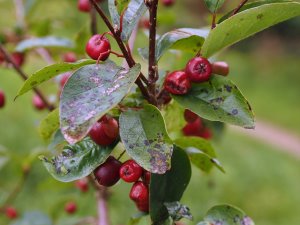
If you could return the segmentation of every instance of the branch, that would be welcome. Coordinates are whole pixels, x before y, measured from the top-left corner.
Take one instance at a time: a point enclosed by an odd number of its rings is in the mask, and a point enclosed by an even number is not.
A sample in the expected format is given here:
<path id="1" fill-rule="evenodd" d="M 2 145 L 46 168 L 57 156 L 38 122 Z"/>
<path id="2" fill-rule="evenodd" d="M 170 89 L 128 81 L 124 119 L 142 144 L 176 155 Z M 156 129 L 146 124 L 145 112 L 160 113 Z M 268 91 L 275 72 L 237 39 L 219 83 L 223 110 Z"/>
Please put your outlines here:
<path id="1" fill-rule="evenodd" d="M 20 75 L 22 79 L 26 81 L 28 78 L 27 76 L 21 69 L 14 61 L 10 55 L 1 43 L 0 46 L 0 54 L 1 52 L 4 56 L 7 62 L 11 64 L 16 72 Z M 41 91 L 36 88 L 33 88 L 34 91 L 40 98 L 44 103 L 50 112 L 51 111 L 55 108 L 55 107 L 49 103 L 45 96 L 43 95 Z"/>
<path id="2" fill-rule="evenodd" d="M 106 187 L 102 187 L 97 193 L 97 197 L 98 213 L 99 218 L 98 219 L 98 225 L 107 225 L 111 224 L 109 222 L 108 210 L 107 205 L 108 194 L 107 189 Z"/>
<path id="3" fill-rule="evenodd" d="M 94 7 L 92 7 L 92 9 L 90 11 L 91 22 L 90 27 L 92 35 L 94 35 L 98 33 L 97 28 L 97 24 L 96 11 Z"/>
<path id="4" fill-rule="evenodd" d="M 215 11 L 212 15 L 212 22 L 211 29 L 214 29 L 216 26 L 216 14 Z"/>
<path id="5" fill-rule="evenodd" d="M 121 39 L 120 31 L 115 29 L 103 11 L 98 5 L 96 1 L 97 0 L 90 0 L 90 2 L 95 8 L 98 13 L 108 28 L 114 37 L 118 45 L 128 64 L 130 68 L 134 66 L 136 63 L 128 52 L 122 40 Z M 148 101 L 151 101 L 149 95 L 148 91 L 143 84 L 140 78 L 140 77 L 144 76 L 141 72 L 139 76 L 135 83 L 137 84 L 140 89 L 142 93 Z"/>
<path id="6" fill-rule="evenodd" d="M 233 12 L 231 16 L 233 16 L 238 13 L 241 8 L 249 1 L 247 0 L 242 0 L 238 6 Z"/>

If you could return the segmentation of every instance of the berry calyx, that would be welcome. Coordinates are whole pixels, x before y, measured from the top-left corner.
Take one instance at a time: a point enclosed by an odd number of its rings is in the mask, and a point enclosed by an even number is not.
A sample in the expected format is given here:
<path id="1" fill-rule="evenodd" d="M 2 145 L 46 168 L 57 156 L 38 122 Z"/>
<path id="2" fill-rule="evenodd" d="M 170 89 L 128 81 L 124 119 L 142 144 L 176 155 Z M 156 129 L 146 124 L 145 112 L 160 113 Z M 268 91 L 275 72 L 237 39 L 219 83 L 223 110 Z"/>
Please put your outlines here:
<path id="1" fill-rule="evenodd" d="M 141 176 L 142 176 L 143 172 L 143 171 L 142 167 L 137 164 L 134 160 L 129 160 L 124 163 L 123 164 L 120 169 L 120 178 L 126 182 L 128 182 L 129 183 L 138 181 Z"/>
<path id="2" fill-rule="evenodd" d="M 199 116 L 190 110 L 189 109 L 185 109 L 184 114 L 184 119 L 189 123 L 191 123 L 195 121 L 199 118 Z"/>
<path id="3" fill-rule="evenodd" d="M 77 210 L 77 206 L 75 202 L 69 202 L 65 204 L 65 208 L 64 208 L 66 213 L 71 214 L 75 213 Z"/>
<path id="4" fill-rule="evenodd" d="M 75 186 L 82 192 L 87 192 L 89 189 L 89 187 L 87 179 L 80 179 L 79 181 L 78 179 L 75 183 Z"/>
<path id="5" fill-rule="evenodd" d="M 101 119 L 100 122 L 96 122 L 90 131 L 89 134 L 92 140 L 99 145 L 104 146 L 106 146 L 112 144 L 117 138 L 119 134 L 119 129 L 118 122 L 113 118 L 110 118 L 106 119 Z"/>
<path id="6" fill-rule="evenodd" d="M 106 60 L 109 56 L 110 55 L 111 47 L 110 43 L 108 39 L 102 35 L 98 34 L 96 34 L 91 37 L 86 45 L 86 52 L 92 59 L 96 60 L 100 60 L 102 61 Z"/>
<path id="7" fill-rule="evenodd" d="M 229 73 L 229 65 L 225 62 L 215 62 L 211 64 L 212 68 L 212 73 L 215 74 L 221 75 L 223 76 L 227 76 Z"/>
<path id="8" fill-rule="evenodd" d="M 120 178 L 119 172 L 121 165 L 122 165 L 120 161 L 111 156 L 109 156 L 107 160 L 101 165 L 94 170 L 94 175 L 99 184 L 104 186 L 108 187 L 112 186 L 118 182 Z"/>
<path id="9" fill-rule="evenodd" d="M 0 108 L 3 108 L 5 105 L 5 95 L 4 91 L 0 90 Z"/>
<path id="10" fill-rule="evenodd" d="M 167 7 L 172 6 L 175 2 L 175 0 L 163 0 L 161 1 L 163 5 Z"/>
<path id="11" fill-rule="evenodd" d="M 73 52 L 68 52 L 64 54 L 63 57 L 63 61 L 66 62 L 76 62 L 77 58 L 76 59 L 76 54 Z"/>
<path id="12" fill-rule="evenodd" d="M 78 0 L 77 6 L 79 10 L 79 11 L 84 12 L 90 12 L 91 8 L 91 6 L 89 0 Z"/>
<path id="13" fill-rule="evenodd" d="M 194 122 L 186 124 L 183 128 L 182 131 L 185 136 L 198 136 L 203 128 L 202 120 L 198 117 Z"/>
<path id="14" fill-rule="evenodd" d="M 199 83 L 200 82 L 208 81 L 212 73 L 212 68 L 210 63 L 206 58 L 200 57 L 195 57 L 188 62 L 186 66 L 185 71 L 190 80 L 190 81 Z"/>
<path id="15" fill-rule="evenodd" d="M 191 84 L 186 73 L 182 71 L 175 71 L 167 75 L 164 83 L 164 87 L 169 93 L 177 95 L 182 95 L 187 93 L 191 88 Z"/>
<path id="16" fill-rule="evenodd" d="M 45 109 L 46 107 L 45 103 L 43 102 L 41 98 L 37 95 L 34 95 L 32 101 L 32 103 L 35 108 L 40 111 L 41 110 Z"/>
<path id="17" fill-rule="evenodd" d="M 18 217 L 18 215 L 17 210 L 13 207 L 9 207 L 11 206 L 5 208 L 5 212 L 6 216 L 10 219 L 14 219 Z"/>
<path id="18" fill-rule="evenodd" d="M 147 212 L 149 211 L 149 191 L 148 186 L 144 183 L 140 181 L 137 181 L 132 187 L 129 195 L 130 199 L 134 201 L 135 202 L 137 207 L 140 211 Z"/>
<path id="19" fill-rule="evenodd" d="M 13 52 L 11 56 L 13 61 L 16 65 L 20 67 L 21 66 L 23 65 L 25 58 L 23 53 L 17 52 Z"/>

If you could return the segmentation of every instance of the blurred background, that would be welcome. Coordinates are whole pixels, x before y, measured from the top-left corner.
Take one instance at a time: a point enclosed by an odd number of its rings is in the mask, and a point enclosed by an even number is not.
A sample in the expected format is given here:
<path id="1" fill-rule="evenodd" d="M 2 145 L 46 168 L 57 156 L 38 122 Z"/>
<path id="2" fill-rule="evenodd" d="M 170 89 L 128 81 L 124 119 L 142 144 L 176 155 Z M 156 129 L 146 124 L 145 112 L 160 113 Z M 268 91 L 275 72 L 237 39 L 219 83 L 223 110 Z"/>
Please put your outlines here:
<path id="1" fill-rule="evenodd" d="M 295 18 L 264 31 L 224 51 L 216 57 L 219 61 L 227 61 L 230 66 L 230 78 L 238 86 L 249 101 L 256 115 L 258 125 L 258 129 L 249 133 L 233 127 L 227 127 L 221 138 L 213 140 L 219 159 L 225 168 L 226 175 L 214 170 L 209 174 L 205 174 L 194 168 L 191 182 L 183 198 L 182 202 L 190 207 L 194 218 L 194 222 L 183 221 L 187 224 L 194 224 L 200 220 L 211 206 L 222 203 L 228 203 L 240 207 L 259 225 L 298 225 L 300 220 L 300 159 L 300 29 L 300 18 Z M 41 211 L 60 225 L 73 225 L 82 218 L 96 215 L 96 203 L 93 190 L 83 193 L 76 189 L 73 183 L 62 183 L 55 180 L 49 175 L 37 157 L 42 152 L 46 150 L 46 145 L 39 136 L 37 129 L 40 120 L 47 115 L 46 111 L 36 111 L 32 105 L 32 92 L 12 101 L 23 82 L 12 69 L 0 65 L 0 88 L 6 93 L 7 99 L 6 107 L 0 110 L 0 207 L 19 183 L 21 188 L 18 194 L 10 204 L 17 209 L 20 216 L 26 211 Z M 40 0 L 24 0 L 26 12 L 24 23 L 26 27 L 28 36 L 40 36 L 51 35 L 73 39 L 80 31 L 89 29 L 89 14 L 78 12 L 76 0 L 54 0 L 50 1 Z M 159 6 L 159 34 L 175 28 L 204 26 L 210 24 L 210 18 L 201 0 L 177 0 L 172 7 Z M 126 224 L 129 217 L 137 212 L 134 205 L 128 198 L 130 186 L 121 182 L 112 188 L 109 206 L 112 224 Z M 12 36 L 22 32 L 16 14 L 15 1 L 7 0 L 0 0 L 0 36 Z M 187 54 L 168 54 L 161 60 L 160 68 L 167 70 L 181 69 L 191 56 Z M 36 51 L 29 51 L 26 56 L 26 61 L 22 68 L 28 75 L 47 64 Z M 64 204 L 69 201 L 76 201 L 79 210 L 71 216 L 64 211 Z M 142 29 L 138 34 L 135 47 L 147 47 L 147 37 Z M 41 86 L 52 99 L 56 97 L 56 84 L 54 82 Z M 51 49 L 50 52 L 55 62 L 62 61 L 61 57 L 67 50 Z M 220 15 L 236 6 L 240 1 L 230 0 L 221 10 Z M 0 225 L 12 224 L 4 213 L 0 213 Z M 24 169 L 31 171 L 23 182 L 22 175 Z M 105 27 L 99 20 L 99 28 L 101 32 L 106 31 Z M 14 44 L 8 44 L 7 48 L 11 51 L 15 48 Z M 135 51 L 137 61 L 145 64 Z M 113 56 L 118 62 L 122 61 Z M 82 47 L 86 46 L 83 40 Z"/>

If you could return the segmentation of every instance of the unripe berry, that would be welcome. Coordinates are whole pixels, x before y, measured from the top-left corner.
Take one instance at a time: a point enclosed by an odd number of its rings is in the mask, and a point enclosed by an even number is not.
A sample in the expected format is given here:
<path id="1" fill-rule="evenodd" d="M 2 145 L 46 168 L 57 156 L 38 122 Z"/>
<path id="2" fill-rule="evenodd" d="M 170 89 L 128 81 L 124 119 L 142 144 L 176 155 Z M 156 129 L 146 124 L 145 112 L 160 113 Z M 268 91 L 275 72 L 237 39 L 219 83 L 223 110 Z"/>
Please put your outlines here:
<path id="1" fill-rule="evenodd" d="M 199 118 L 199 116 L 190 110 L 189 109 L 185 109 L 184 113 L 184 117 L 185 119 L 188 123 L 192 123 L 193 122 Z"/>
<path id="2" fill-rule="evenodd" d="M 5 213 L 8 218 L 10 219 L 14 219 L 18 217 L 18 215 L 17 210 L 13 207 L 6 207 L 5 209 Z"/>
<path id="3" fill-rule="evenodd" d="M 175 0 L 163 0 L 161 1 L 163 5 L 167 7 L 172 6 L 175 2 Z"/>
<path id="4" fill-rule="evenodd" d="M 221 75 L 223 76 L 227 76 L 229 73 L 229 67 L 227 63 L 225 62 L 215 62 L 211 64 L 212 68 L 212 73 L 215 74 Z"/>
<path id="5" fill-rule="evenodd" d="M 76 54 L 73 52 L 68 52 L 64 54 L 63 57 L 63 61 L 66 62 L 76 62 L 77 58 L 76 60 Z"/>
<path id="6" fill-rule="evenodd" d="M 202 129 L 203 129 L 203 125 L 201 119 L 199 118 L 197 118 L 194 122 L 186 124 L 184 128 L 183 127 L 182 131 L 185 136 L 198 136 Z"/>
<path id="7" fill-rule="evenodd" d="M 80 11 L 83 12 L 90 12 L 91 8 L 91 6 L 89 0 L 78 0 L 77 6 Z"/>
<path id="8" fill-rule="evenodd" d="M 65 208 L 64 208 L 66 213 L 71 214 L 75 213 L 77 210 L 77 206 L 75 202 L 69 202 L 65 204 Z"/>
<path id="9" fill-rule="evenodd" d="M 94 175 L 99 184 L 104 186 L 108 187 L 112 186 L 118 182 L 120 178 L 119 173 L 120 168 L 122 164 L 118 160 L 111 156 L 109 156 L 105 163 L 104 163 L 98 167 L 94 170 Z"/>
<path id="10" fill-rule="evenodd" d="M 5 95 L 4 91 L 0 90 L 0 108 L 3 108 L 5 105 Z"/>
<path id="11" fill-rule="evenodd" d="M 129 183 L 138 181 L 141 176 L 142 176 L 143 172 L 143 171 L 142 167 L 137 164 L 134 160 L 129 160 L 124 163 L 123 164 L 120 169 L 120 176 L 125 182 L 129 182 Z"/>
<path id="12" fill-rule="evenodd" d="M 96 60 L 100 59 L 99 60 L 103 61 L 107 59 L 109 57 L 111 48 L 110 43 L 108 39 L 102 35 L 98 34 L 96 34 L 91 37 L 86 45 L 86 52 L 92 59 Z"/>
<path id="13" fill-rule="evenodd" d="M 182 95 L 187 93 L 191 88 L 191 84 L 186 73 L 182 71 L 174 71 L 166 76 L 164 84 L 164 87 L 169 93 L 177 95 Z"/>
<path id="14" fill-rule="evenodd" d="M 210 62 L 205 58 L 201 57 L 195 57 L 188 62 L 186 66 L 185 71 L 190 80 L 190 81 L 199 83 L 202 82 L 209 80 L 210 77 L 212 73 L 212 70 Z"/>
<path id="15" fill-rule="evenodd" d="M 11 56 L 14 63 L 18 66 L 22 66 L 24 62 L 25 58 L 23 53 L 17 52 L 13 52 Z"/>
<path id="16" fill-rule="evenodd" d="M 32 101 L 33 106 L 38 110 L 42 110 L 46 108 L 46 106 L 44 102 L 42 100 L 38 95 L 34 95 Z"/>
<path id="17" fill-rule="evenodd" d="M 86 179 L 80 179 L 81 180 L 77 180 L 75 183 L 75 186 L 82 192 L 87 192 L 89 189 L 88 180 Z"/>

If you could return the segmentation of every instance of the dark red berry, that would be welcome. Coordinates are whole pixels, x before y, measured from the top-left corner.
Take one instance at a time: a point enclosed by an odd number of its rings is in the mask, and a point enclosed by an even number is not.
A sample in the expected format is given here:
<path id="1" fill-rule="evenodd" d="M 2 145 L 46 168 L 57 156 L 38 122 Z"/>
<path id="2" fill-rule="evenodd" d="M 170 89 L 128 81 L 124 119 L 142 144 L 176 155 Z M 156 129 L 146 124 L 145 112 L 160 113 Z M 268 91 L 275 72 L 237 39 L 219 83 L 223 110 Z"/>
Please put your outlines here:
<path id="1" fill-rule="evenodd" d="M 211 139 L 213 135 L 210 129 L 206 127 L 207 128 L 205 128 L 200 132 L 198 136 L 203 138 L 206 139 Z"/>
<path id="2" fill-rule="evenodd" d="M 168 74 L 165 80 L 164 85 L 165 90 L 166 90 L 172 94 L 178 95 L 182 95 L 187 93 L 191 88 L 191 84 L 186 73 L 182 71 L 175 71 L 169 74 Z"/>
<path id="3" fill-rule="evenodd" d="M 194 122 L 186 124 L 186 125 L 182 130 L 183 134 L 186 136 L 198 136 L 201 131 L 203 128 L 202 120 L 198 117 Z"/>
<path id="4" fill-rule="evenodd" d="M 4 91 L 0 90 L 0 108 L 3 108 L 5 105 L 5 95 Z"/>
<path id="5" fill-rule="evenodd" d="M 105 146 L 112 144 L 117 138 L 119 134 L 119 130 L 118 123 L 114 118 L 110 118 L 106 119 L 101 119 L 100 122 L 96 122 L 90 131 L 89 134 L 92 140 L 96 143 L 100 145 Z"/>
<path id="6" fill-rule="evenodd" d="M 68 52 L 64 54 L 63 57 L 63 61 L 66 62 L 75 62 L 77 60 L 76 55 L 74 52 Z"/>
<path id="7" fill-rule="evenodd" d="M 22 66 L 24 62 L 24 60 L 25 58 L 23 53 L 17 52 L 13 52 L 11 56 L 14 63 L 18 66 Z"/>
<path id="8" fill-rule="evenodd" d="M 80 179 L 81 180 L 77 180 L 75 183 L 75 186 L 82 192 L 87 192 L 89 189 L 88 180 L 86 179 Z"/>
<path id="9" fill-rule="evenodd" d="M 163 0 L 161 1 L 164 6 L 172 6 L 175 2 L 175 0 Z"/>
<path id="10" fill-rule="evenodd" d="M 227 76 L 229 73 L 229 67 L 227 63 L 225 62 L 215 62 L 211 64 L 212 68 L 212 73 L 215 74 L 221 75 L 223 76 Z"/>
<path id="11" fill-rule="evenodd" d="M 119 172 L 121 165 L 122 165 L 120 161 L 111 156 L 109 156 L 105 163 L 104 163 L 98 167 L 94 170 L 94 175 L 99 184 L 104 186 L 109 187 L 117 183 L 119 180 L 120 179 Z"/>
<path id="12" fill-rule="evenodd" d="M 66 213 L 71 214 L 75 213 L 77 210 L 77 206 L 75 202 L 69 202 L 65 204 L 65 208 L 64 208 L 66 212 Z"/>
<path id="13" fill-rule="evenodd" d="M 13 207 L 6 207 L 5 209 L 5 213 L 8 218 L 10 219 L 14 219 L 18 217 L 18 215 L 17 210 Z"/>
<path id="14" fill-rule="evenodd" d="M 64 87 L 65 84 L 69 78 L 72 74 L 70 73 L 63 73 L 65 74 L 61 75 L 60 84 L 61 87 Z"/>
<path id="15" fill-rule="evenodd" d="M 192 59 L 187 63 L 185 71 L 191 82 L 203 82 L 209 80 L 210 77 L 212 73 L 212 70 L 210 62 L 205 58 L 201 57 L 196 57 Z"/>
<path id="16" fill-rule="evenodd" d="M 0 53 L 0 64 L 2 64 L 5 60 L 4 54 L 1 52 Z"/>
<path id="17" fill-rule="evenodd" d="M 149 201 L 140 201 L 136 202 L 136 205 L 139 210 L 140 211 L 145 212 L 149 212 Z"/>
<path id="18" fill-rule="evenodd" d="M 184 117 L 185 119 L 188 123 L 192 123 L 193 122 L 199 118 L 199 116 L 190 110 L 189 109 L 185 109 L 184 113 Z"/>
<path id="19" fill-rule="evenodd" d="M 136 204 L 139 210 L 146 212 L 150 211 L 149 210 L 149 191 L 148 186 L 144 183 L 140 181 L 137 181 L 132 187 L 129 195 L 130 199 L 134 201 Z"/>
<path id="20" fill-rule="evenodd" d="M 38 110 L 42 110 L 46 108 L 46 106 L 44 102 L 42 100 L 38 95 L 34 95 L 32 101 L 33 106 Z"/>
<path id="21" fill-rule="evenodd" d="M 134 160 L 129 160 L 124 163 L 123 164 L 120 169 L 120 178 L 124 180 L 125 182 L 129 182 L 129 183 L 138 181 L 141 176 L 142 176 L 143 172 L 143 171 L 142 167 L 137 164 Z"/>
<path id="22" fill-rule="evenodd" d="M 143 172 L 142 179 L 144 182 L 144 183 L 149 184 L 150 184 L 151 174 L 149 171 L 144 170 Z"/>
<path id="23" fill-rule="evenodd" d="M 78 0 L 77 6 L 80 11 L 83 12 L 90 12 L 91 8 L 90 1 L 88 0 Z"/>
<path id="24" fill-rule="evenodd" d="M 98 34 L 96 34 L 91 37 L 86 45 L 86 52 L 92 59 L 96 60 L 100 59 L 99 60 L 103 61 L 107 59 L 109 57 L 111 48 L 110 43 L 108 39 L 102 35 Z"/>

